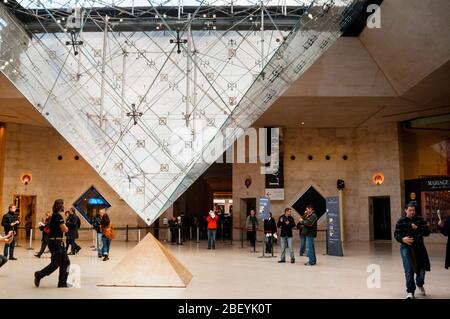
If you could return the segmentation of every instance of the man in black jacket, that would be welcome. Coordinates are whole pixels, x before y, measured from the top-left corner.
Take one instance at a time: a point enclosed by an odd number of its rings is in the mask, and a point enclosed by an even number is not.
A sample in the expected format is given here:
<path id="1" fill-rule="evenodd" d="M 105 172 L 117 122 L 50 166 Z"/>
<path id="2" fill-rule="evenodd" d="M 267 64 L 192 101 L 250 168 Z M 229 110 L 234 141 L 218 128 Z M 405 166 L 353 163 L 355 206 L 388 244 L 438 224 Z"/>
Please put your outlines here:
<path id="1" fill-rule="evenodd" d="M 285 251 L 287 245 L 289 249 L 291 263 L 295 263 L 295 259 L 293 246 L 292 241 L 292 230 L 295 226 L 294 218 L 291 215 L 292 208 L 286 208 L 283 215 L 279 219 L 277 226 L 281 229 L 280 235 L 281 249 L 281 254 L 280 258 L 279 263 L 285 263 Z"/>
<path id="2" fill-rule="evenodd" d="M 76 214 L 75 209 L 72 207 L 69 212 L 69 215 L 67 219 L 66 224 L 68 231 L 66 234 L 67 239 L 66 252 L 68 251 L 70 245 L 71 247 L 71 255 L 76 255 L 81 249 L 81 247 L 76 243 L 76 239 L 78 239 L 79 235 L 78 236 L 78 231 L 81 222 L 79 218 Z"/>
<path id="3" fill-rule="evenodd" d="M 20 223 L 19 219 L 15 213 L 16 210 L 16 206 L 10 204 L 8 213 L 3 216 L 2 221 L 2 225 L 4 228 L 5 234 L 7 234 L 11 231 L 13 231 L 14 235 L 17 235 L 18 227 Z M 9 244 L 5 242 L 4 250 L 4 254 L 3 254 L 5 258 L 8 258 L 8 251 L 9 253 L 9 260 L 16 260 L 18 259 L 14 257 L 15 237 L 14 236 L 14 238 Z"/>
<path id="4" fill-rule="evenodd" d="M 407 293 L 407 299 L 413 299 L 416 288 L 416 284 L 423 297 L 425 294 L 424 283 L 426 271 L 430 271 L 430 263 L 423 239 L 424 236 L 429 236 L 430 230 L 426 222 L 421 216 L 417 216 L 415 206 L 413 203 L 408 203 L 405 209 L 405 216 L 400 218 L 397 223 L 394 234 L 395 239 L 400 243 L 400 250 L 405 274 Z M 414 283 L 414 274 L 416 274 L 416 280 Z"/>

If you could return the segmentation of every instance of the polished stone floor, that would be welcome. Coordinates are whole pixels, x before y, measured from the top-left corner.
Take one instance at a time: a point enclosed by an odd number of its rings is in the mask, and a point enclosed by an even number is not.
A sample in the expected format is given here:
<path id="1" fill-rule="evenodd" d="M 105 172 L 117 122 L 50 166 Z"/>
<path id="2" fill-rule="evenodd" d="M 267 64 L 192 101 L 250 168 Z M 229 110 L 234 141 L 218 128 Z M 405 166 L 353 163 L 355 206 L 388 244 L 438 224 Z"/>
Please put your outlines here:
<path id="1" fill-rule="evenodd" d="M 199 244 L 188 242 L 181 246 L 166 245 L 169 249 L 195 276 L 187 288 L 135 288 L 101 287 L 95 286 L 120 260 L 137 242 L 116 242 L 112 244 L 110 261 L 104 262 L 96 257 L 96 252 L 91 250 L 89 242 L 79 242 L 83 248 L 77 256 L 70 256 L 72 263 L 80 266 L 81 272 L 80 288 L 60 289 L 56 288 L 57 272 L 42 280 L 40 289 L 33 286 L 33 273 L 50 262 L 49 254 L 45 254 L 41 259 L 33 258 L 34 251 L 20 247 L 16 248 L 17 261 L 10 261 L 0 269 L 0 298 L 251 298 L 404 298 L 404 279 L 398 245 L 389 243 L 353 243 L 345 245 L 345 257 L 324 256 L 324 242 L 316 244 L 318 263 L 315 267 L 305 267 L 306 257 L 298 257 L 295 264 L 277 264 L 277 258 L 258 258 L 261 254 L 261 247 L 258 253 L 253 253 L 248 245 L 241 249 L 240 242 L 228 243 L 220 243 L 215 251 L 207 250 L 205 241 Z M 450 271 L 443 268 L 445 246 L 441 244 L 427 244 L 432 264 L 432 271 L 427 273 L 426 282 L 427 296 L 421 298 L 450 298 Z M 368 266 L 374 264 L 380 267 L 380 288 L 368 288 L 367 280 L 370 274 L 367 270 Z M 41 244 L 37 241 L 32 244 L 36 248 Z M 298 255 L 298 244 L 295 250 Z"/>

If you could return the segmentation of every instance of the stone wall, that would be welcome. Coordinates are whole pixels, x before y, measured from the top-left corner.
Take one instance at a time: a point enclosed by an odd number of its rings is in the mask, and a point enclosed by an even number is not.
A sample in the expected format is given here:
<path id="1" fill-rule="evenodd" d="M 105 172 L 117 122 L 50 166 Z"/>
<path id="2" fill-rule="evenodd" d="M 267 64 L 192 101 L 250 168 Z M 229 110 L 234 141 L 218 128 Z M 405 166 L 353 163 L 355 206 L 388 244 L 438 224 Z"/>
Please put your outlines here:
<path id="1" fill-rule="evenodd" d="M 337 195 L 336 183 L 337 179 L 344 179 L 346 187 L 344 193 L 345 239 L 351 241 L 370 240 L 369 196 L 390 196 L 391 206 L 392 230 L 401 213 L 402 199 L 402 190 L 399 142 L 398 135 L 398 129 L 396 124 L 386 124 L 359 128 L 284 128 L 284 151 L 285 201 L 271 201 L 271 210 L 275 218 L 281 215 L 285 207 L 291 206 L 302 193 L 312 186 L 325 197 Z M 242 164 L 234 163 L 233 168 L 233 197 L 234 209 L 233 224 L 238 227 L 243 225 L 243 216 L 242 198 L 256 198 L 264 194 L 264 176 L 260 174 L 260 164 Z M 385 182 L 380 186 L 376 186 L 372 181 L 372 175 L 377 172 L 382 172 L 385 176 Z M 244 184 L 246 176 L 251 176 L 252 184 L 248 189 Z M 325 221 L 322 217 L 318 228 L 326 229 Z M 240 234 L 236 230 L 234 238 L 239 239 Z M 291 160 L 291 155 L 295 155 L 296 160 Z M 309 154 L 313 156 L 313 160 L 308 159 Z M 325 159 L 326 154 L 330 156 L 330 160 Z M 348 156 L 347 160 L 342 159 L 344 155 Z"/>
<path id="2" fill-rule="evenodd" d="M 6 126 L 6 135 L 4 169 L 4 176 L 2 188 L 2 212 L 4 213 L 16 194 L 37 196 L 37 222 L 41 219 L 46 211 L 50 211 L 54 200 L 58 198 L 64 199 L 67 209 L 75 201 L 92 185 L 99 191 L 112 206 L 108 212 L 115 226 L 119 227 L 127 225 L 136 226 L 140 220 L 132 210 L 101 178 L 82 158 L 75 160 L 76 151 L 52 128 L 9 123 Z M 22 173 L 32 173 L 32 183 L 26 187 L 19 181 Z M 85 230 L 82 234 L 83 238 L 88 239 L 92 237 L 91 232 Z M 124 239 L 124 231 L 118 232 L 117 240 Z M 136 232 L 130 232 L 130 239 L 133 240 L 137 237 Z M 82 218 L 82 227 L 89 227 L 88 223 Z M 57 160 L 59 155 L 63 156 L 63 160 Z"/>

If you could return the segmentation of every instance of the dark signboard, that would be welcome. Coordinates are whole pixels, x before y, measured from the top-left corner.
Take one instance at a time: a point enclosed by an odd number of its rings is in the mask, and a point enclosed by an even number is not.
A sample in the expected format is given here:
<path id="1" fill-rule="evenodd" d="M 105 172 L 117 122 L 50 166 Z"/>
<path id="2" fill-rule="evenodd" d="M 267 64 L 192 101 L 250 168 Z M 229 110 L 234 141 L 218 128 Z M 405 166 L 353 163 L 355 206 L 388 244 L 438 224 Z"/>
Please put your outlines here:
<path id="1" fill-rule="evenodd" d="M 450 190 L 450 177 L 444 176 L 441 177 L 423 178 L 419 180 L 421 180 L 421 190 L 424 191 L 443 191 Z"/>
<path id="2" fill-rule="evenodd" d="M 328 255 L 337 256 L 343 256 L 343 252 L 341 238 L 340 220 L 339 197 L 335 196 L 336 197 L 328 197 L 326 201 L 327 213 L 328 234 L 327 239 L 327 247 Z"/>
<path id="3" fill-rule="evenodd" d="M 271 157 L 271 161 L 265 165 L 269 167 L 272 165 L 274 167 L 278 167 L 278 169 L 270 174 L 265 174 L 265 189 L 284 189 L 284 181 L 283 158 L 283 139 L 282 128 L 269 128 L 266 135 L 267 141 L 266 145 L 267 149 L 267 154 Z"/>
<path id="4" fill-rule="evenodd" d="M 264 220 L 269 219 L 270 205 L 270 198 L 268 197 L 260 197 L 258 203 L 258 210 L 259 218 Z"/>

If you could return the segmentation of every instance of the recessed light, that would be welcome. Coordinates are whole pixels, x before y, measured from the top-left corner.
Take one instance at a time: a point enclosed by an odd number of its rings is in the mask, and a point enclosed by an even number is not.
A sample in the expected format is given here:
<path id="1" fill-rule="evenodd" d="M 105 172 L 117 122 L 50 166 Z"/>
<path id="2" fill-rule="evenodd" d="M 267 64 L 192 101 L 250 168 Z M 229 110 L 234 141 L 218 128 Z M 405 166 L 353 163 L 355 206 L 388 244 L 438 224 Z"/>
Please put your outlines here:
<path id="1" fill-rule="evenodd" d="M 302 122 L 299 124 L 304 125 L 305 125 L 305 122 Z"/>

